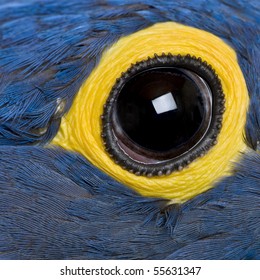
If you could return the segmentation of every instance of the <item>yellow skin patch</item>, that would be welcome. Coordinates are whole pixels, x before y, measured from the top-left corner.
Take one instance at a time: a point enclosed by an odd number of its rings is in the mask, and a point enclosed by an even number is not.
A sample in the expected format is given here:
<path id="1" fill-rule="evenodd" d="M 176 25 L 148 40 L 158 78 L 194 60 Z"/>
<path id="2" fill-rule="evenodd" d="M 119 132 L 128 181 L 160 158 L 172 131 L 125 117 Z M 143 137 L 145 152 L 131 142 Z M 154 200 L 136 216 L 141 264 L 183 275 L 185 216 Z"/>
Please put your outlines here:
<path id="1" fill-rule="evenodd" d="M 181 203 L 213 187 L 215 183 L 223 177 L 231 174 L 234 162 L 238 161 L 241 152 L 245 151 L 246 145 L 243 140 L 243 135 L 246 118 L 246 113 L 249 101 L 248 94 L 244 78 L 237 61 L 236 54 L 233 49 L 226 44 L 219 38 L 207 32 L 194 28 L 171 22 L 157 24 L 122 38 L 107 50 L 104 53 L 99 64 L 84 83 L 78 93 L 69 112 L 62 120 L 59 132 L 51 143 L 60 146 L 68 150 L 79 152 L 93 164 L 120 182 L 134 189 L 142 195 L 152 197 L 159 197 L 173 200 L 174 202 Z M 218 137 L 218 143 L 208 151 L 206 155 L 197 159 L 181 171 L 176 171 L 166 176 L 149 178 L 142 176 L 137 176 L 123 169 L 113 161 L 105 151 L 101 136 L 101 121 L 100 117 L 103 113 L 103 107 L 117 78 L 134 63 L 153 57 L 155 53 L 159 55 L 166 53 L 196 56 L 201 58 L 214 68 L 221 81 L 226 101 L 226 110 L 224 114 L 222 128 Z"/>

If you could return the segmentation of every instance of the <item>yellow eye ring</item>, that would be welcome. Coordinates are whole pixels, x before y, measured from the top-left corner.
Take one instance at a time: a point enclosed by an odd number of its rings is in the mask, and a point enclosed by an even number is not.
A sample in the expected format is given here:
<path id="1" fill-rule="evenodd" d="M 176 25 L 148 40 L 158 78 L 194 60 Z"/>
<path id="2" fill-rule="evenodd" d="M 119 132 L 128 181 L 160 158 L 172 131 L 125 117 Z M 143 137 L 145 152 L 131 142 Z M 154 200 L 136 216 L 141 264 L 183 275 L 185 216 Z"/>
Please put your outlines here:
<path id="1" fill-rule="evenodd" d="M 52 143 L 82 154 L 92 163 L 122 183 L 134 189 L 141 194 L 146 196 L 172 199 L 176 202 L 183 202 L 213 187 L 214 183 L 224 176 L 229 175 L 232 171 L 233 163 L 238 160 L 240 153 L 246 149 L 246 145 L 243 140 L 243 135 L 246 118 L 246 113 L 249 101 L 247 90 L 243 75 L 238 64 L 234 50 L 217 37 L 207 32 L 194 28 L 171 22 L 166 23 L 160 23 L 122 38 L 107 50 L 103 54 L 99 64 L 81 87 L 68 114 L 62 120 L 60 130 Z M 165 176 L 149 178 L 142 176 L 137 176 L 123 169 L 112 160 L 105 150 L 101 136 L 102 131 L 100 118 L 103 113 L 103 107 L 116 81 L 132 64 L 154 56 L 154 53 L 161 55 L 166 52 L 175 55 L 180 54 L 184 56 L 189 54 L 198 57 L 210 64 L 217 74 L 221 82 L 226 101 L 226 110 L 223 116 L 222 128 L 218 137 L 218 143 L 202 157 L 196 160 L 184 169 Z"/>

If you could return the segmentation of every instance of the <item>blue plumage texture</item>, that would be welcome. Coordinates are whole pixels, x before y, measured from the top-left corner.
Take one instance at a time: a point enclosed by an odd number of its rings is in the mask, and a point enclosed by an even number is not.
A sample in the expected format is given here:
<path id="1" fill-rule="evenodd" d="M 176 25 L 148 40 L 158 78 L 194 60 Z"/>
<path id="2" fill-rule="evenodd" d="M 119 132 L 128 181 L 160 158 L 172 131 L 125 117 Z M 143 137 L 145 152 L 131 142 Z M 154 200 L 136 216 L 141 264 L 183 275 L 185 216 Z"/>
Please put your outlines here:
<path id="1" fill-rule="evenodd" d="M 235 48 L 242 67 L 253 102 L 249 113 L 247 135 L 251 146 L 256 147 L 256 142 L 260 139 L 259 94 L 259 52 L 257 48 L 259 41 L 259 8 L 255 1 L 237 1 L 232 5 L 227 1 L 197 1 L 193 3 L 189 1 L 142 1 L 142 5 L 137 1 L 53 1 L 17 1 L 2 2 L 0 7 L 1 41 L 1 54 L 0 65 L 2 80 L 1 86 L 0 115 L 1 122 L 0 131 L 0 144 L 20 144 L 46 142 L 54 136 L 58 128 L 59 120 L 55 116 L 58 98 L 62 99 L 67 105 L 65 111 L 69 109 L 74 96 L 83 82 L 98 62 L 103 51 L 122 36 L 135 32 L 157 22 L 175 21 L 209 31 L 222 38 Z M 252 42 L 249 47 L 248 41 Z"/>
<path id="2" fill-rule="evenodd" d="M 260 17 L 258 1 L 204 1 L 178 1 L 154 0 L 132 1 L 128 0 L 86 1 L 75 0 L 71 1 L 38 0 L 0 1 L 0 211 L 0 259 L 166 259 L 260 259 L 260 145 L 260 85 L 259 81 L 260 67 L 259 43 L 260 39 L 259 25 Z M 74 97 L 82 83 L 98 63 L 102 52 L 121 37 L 156 23 L 166 21 L 175 21 L 206 30 L 222 38 L 236 50 L 241 68 L 246 80 L 250 96 L 250 106 L 247 119 L 245 140 L 249 148 L 236 168 L 234 175 L 224 179 L 211 190 L 181 205 L 169 205 L 166 200 L 142 197 L 109 177 L 87 162 L 81 155 L 60 149 L 51 149 L 43 146 L 56 135 L 61 118 L 69 109 Z M 60 101 L 65 103 L 64 111 L 57 113 Z"/>
<path id="3" fill-rule="evenodd" d="M 111 259 L 115 258 L 156 259 L 172 258 L 177 259 L 243 259 L 260 258 L 259 233 L 260 202 L 259 171 L 260 156 L 253 152 L 245 157 L 237 169 L 236 175 L 226 179 L 213 189 L 184 204 L 167 206 L 165 201 L 160 199 L 144 198 L 116 182 L 108 176 L 99 171 L 78 154 L 66 153 L 62 150 L 26 147 L 9 147 L 0 149 L 1 161 L 1 195 L 0 201 L 1 215 L 0 231 L 1 235 L 1 258 L 11 258 L 86 259 Z"/>

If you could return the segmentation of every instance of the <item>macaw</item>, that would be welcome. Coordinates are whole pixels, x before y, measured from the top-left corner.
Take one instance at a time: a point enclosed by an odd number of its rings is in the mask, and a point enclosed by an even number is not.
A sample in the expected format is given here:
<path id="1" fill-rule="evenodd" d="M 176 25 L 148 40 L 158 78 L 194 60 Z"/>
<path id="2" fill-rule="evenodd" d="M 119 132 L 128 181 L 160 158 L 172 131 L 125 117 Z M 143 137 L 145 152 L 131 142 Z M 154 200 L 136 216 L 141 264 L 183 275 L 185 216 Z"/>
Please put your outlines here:
<path id="1" fill-rule="evenodd" d="M 218 0 L 212 1 L 122 0 L 82 1 L 0 0 L 0 235 L 0 259 L 260 259 L 260 138 L 259 27 L 260 13 L 258 1 L 238 0 L 234 1 Z M 107 135 L 113 109 L 106 110 L 114 101 L 103 94 L 115 84 L 113 91 L 133 72 L 141 68 L 147 73 L 147 64 L 161 66 L 166 60 L 175 65 L 161 74 L 155 72 L 146 78 L 149 84 L 156 74 L 173 77 L 176 85 L 182 78 L 184 83 L 197 94 L 194 107 L 205 112 L 209 109 L 217 134 L 210 145 L 181 146 L 186 152 L 178 151 L 181 140 L 175 139 L 177 152 L 169 155 L 162 149 L 173 141 L 165 142 L 168 136 L 162 137 L 163 147 L 154 142 L 149 143 L 163 159 L 151 169 L 148 155 L 141 165 L 137 150 L 130 159 L 115 160 L 118 149 L 108 156 L 115 139 L 112 132 L 108 140 Z M 121 123 L 127 127 L 130 121 L 124 119 L 129 103 L 136 103 L 129 96 L 122 98 Z M 180 105 L 169 93 L 165 97 L 172 112 Z M 100 151 L 88 139 L 90 126 L 96 136 Z M 198 141 L 210 136 L 211 119 Z M 152 138 L 139 137 L 145 125 L 133 137 L 137 142 L 148 141 Z M 193 148 L 200 149 L 195 156 L 187 160 L 187 156 Z M 118 157 L 129 156 L 131 148 L 127 147 Z M 165 156 L 174 158 L 168 170 L 163 167 L 168 164 Z M 115 71 L 117 78 L 107 86 L 107 81 Z M 177 132 L 187 133 L 185 125 L 176 127 Z M 84 115 L 105 105 L 105 111 L 100 114 L 101 108 L 91 115 Z M 157 96 L 153 100 L 154 109 L 158 101 L 162 105 L 162 98 Z M 198 76 L 197 69 L 206 77 L 207 82 Z M 222 162 L 227 162 L 228 170 L 223 172 Z M 153 134 L 163 134 L 158 125 Z M 138 56 L 145 48 L 149 48 L 149 53 Z M 84 104 L 86 96 L 93 101 L 88 105 Z M 142 82 L 129 85 L 136 88 L 142 86 Z M 123 59 L 128 66 L 122 66 L 117 60 Z M 215 112 L 214 108 L 224 103 L 222 109 Z M 188 103 L 182 106 L 192 106 L 192 97 Z M 225 156 L 232 150 L 237 150 L 229 157 Z M 230 91 L 234 93 L 234 97 L 228 100 Z M 233 129 L 229 135 L 222 135 L 229 131 L 232 125 Z M 132 59 L 132 53 L 136 53 L 138 59 Z M 117 134 L 118 121 L 113 128 Z M 186 180 L 180 182 L 184 172 Z M 213 158 L 213 153 L 218 154 L 218 159 Z M 70 144 L 69 138 L 78 143 Z M 183 158 L 179 159 L 179 153 L 184 153 Z M 204 114 L 199 121 L 204 122 Z M 88 157 L 86 150 L 93 155 Z M 201 94 L 206 89 L 209 93 Z M 226 125 L 227 118 L 231 124 Z"/>

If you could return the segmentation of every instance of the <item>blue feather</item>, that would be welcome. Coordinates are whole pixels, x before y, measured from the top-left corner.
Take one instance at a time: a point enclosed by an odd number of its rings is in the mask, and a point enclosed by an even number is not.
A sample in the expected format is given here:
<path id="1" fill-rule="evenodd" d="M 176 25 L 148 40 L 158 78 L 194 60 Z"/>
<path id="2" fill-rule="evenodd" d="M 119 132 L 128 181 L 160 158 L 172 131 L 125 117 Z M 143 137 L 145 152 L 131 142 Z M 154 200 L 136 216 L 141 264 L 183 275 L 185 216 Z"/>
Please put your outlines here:
<path id="1" fill-rule="evenodd" d="M 259 51 L 260 31 L 259 27 L 260 15 L 258 1 L 208 1 L 204 0 L 192 1 L 185 0 L 179 1 L 154 0 L 132 1 L 128 0 L 86 1 L 75 0 L 71 1 L 42 1 L 30 0 L 10 1 L 0 0 L 0 209 L 0 258 L 5 259 L 163 259 L 260 259 L 260 174 L 259 170 L 260 112 Z M 250 150 L 236 167 L 234 175 L 224 179 L 214 188 L 181 205 L 169 205 L 167 200 L 142 197 L 92 166 L 81 155 L 63 150 L 40 147 L 51 140 L 58 130 L 61 117 L 68 111 L 79 88 L 97 64 L 103 51 L 120 38 L 156 23 L 165 21 L 175 21 L 206 30 L 222 38 L 236 50 L 241 68 L 245 76 L 250 96 L 250 106 L 247 120 L 245 137 Z M 64 110 L 57 115 L 58 102 L 65 102 Z"/>
<path id="2" fill-rule="evenodd" d="M 167 201 L 160 199 L 142 197 L 112 179 L 88 163 L 82 156 L 62 150 L 31 147 L 0 147 L 0 163 L 2 167 L 0 171 L 0 209 L 1 213 L 0 224 L 1 239 L 0 244 L 1 253 L 0 258 L 7 259 L 106 259 L 162 259 L 166 258 L 185 259 L 260 259 L 260 193 L 259 154 L 251 150 L 237 167 L 235 176 L 225 179 L 213 189 L 181 205 L 167 206 Z"/>
<path id="3" fill-rule="evenodd" d="M 123 36 L 134 32 L 157 22 L 166 21 L 176 21 L 207 30 L 222 38 L 235 48 L 243 71 L 247 79 L 248 88 L 253 101 L 249 113 L 246 132 L 248 142 L 251 147 L 256 148 L 256 144 L 260 137 L 259 97 L 259 52 L 257 48 L 259 41 L 259 21 L 260 15 L 259 8 L 255 1 L 235 1 L 231 4 L 227 1 L 198 1 L 194 2 L 186 1 L 171 2 L 167 1 L 142 1 L 142 5 L 136 1 L 104 1 L 100 4 L 92 1 L 61 1 L 57 2 L 49 0 L 44 2 L 38 1 L 11 1 L 7 4 L 3 2 L 0 6 L 1 15 L 0 24 L 2 39 L 0 43 L 1 48 L 0 63 L 0 75 L 5 75 L 11 83 L 2 89 L 0 103 L 0 145 L 16 145 L 30 143 L 45 143 L 54 137 L 58 129 L 57 120 L 52 119 L 57 106 L 56 101 L 59 97 L 67 103 L 63 114 L 69 110 L 74 97 L 82 83 L 88 76 L 98 62 L 103 50 Z M 35 104 L 30 100 L 38 100 Z M 38 133 L 44 130 L 47 133 Z"/>

